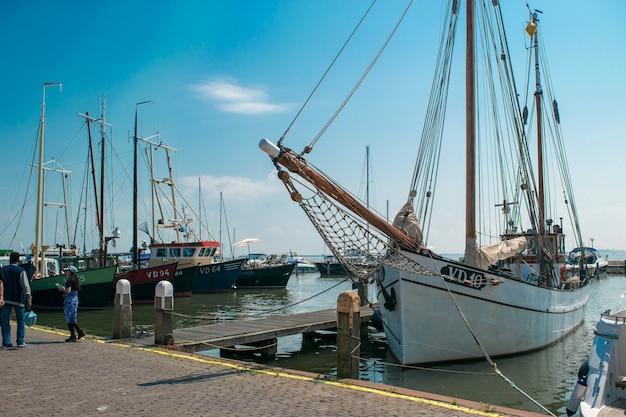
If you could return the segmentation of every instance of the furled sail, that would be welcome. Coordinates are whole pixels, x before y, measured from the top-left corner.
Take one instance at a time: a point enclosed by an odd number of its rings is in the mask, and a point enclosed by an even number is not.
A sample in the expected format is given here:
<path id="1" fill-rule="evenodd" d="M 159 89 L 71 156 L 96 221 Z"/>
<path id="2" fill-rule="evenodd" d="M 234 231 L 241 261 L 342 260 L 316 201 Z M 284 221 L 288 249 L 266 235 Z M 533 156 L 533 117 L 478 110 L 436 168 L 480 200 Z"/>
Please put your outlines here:
<path id="1" fill-rule="evenodd" d="M 418 221 L 413 207 L 414 193 L 412 193 L 404 205 L 398 212 L 393 221 L 393 225 L 405 232 L 410 237 L 416 241 L 419 245 L 423 245 L 423 235 L 421 227 Z"/>
<path id="2" fill-rule="evenodd" d="M 516 255 L 527 249 L 531 246 L 527 239 L 523 236 L 499 242 L 498 243 L 477 248 L 478 267 L 485 269 L 489 266 L 500 260 L 504 260 Z"/>

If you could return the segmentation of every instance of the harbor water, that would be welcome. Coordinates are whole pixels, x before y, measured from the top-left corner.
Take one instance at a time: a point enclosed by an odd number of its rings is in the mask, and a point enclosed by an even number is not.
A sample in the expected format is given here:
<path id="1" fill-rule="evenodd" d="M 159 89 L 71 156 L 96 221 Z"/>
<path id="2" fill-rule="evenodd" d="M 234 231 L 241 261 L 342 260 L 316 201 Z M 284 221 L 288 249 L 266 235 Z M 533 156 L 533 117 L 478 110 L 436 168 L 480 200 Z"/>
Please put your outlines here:
<path id="1" fill-rule="evenodd" d="M 496 359 L 498 369 L 509 381 L 497 375 L 486 360 L 479 360 L 428 367 L 399 366 L 387 351 L 385 334 L 371 327 L 362 334 L 360 379 L 368 381 L 473 400 L 488 405 L 498 405 L 538 412 L 542 411 L 518 391 L 522 391 L 556 415 L 565 416 L 565 405 L 574 386 L 579 366 L 586 360 L 592 341 L 595 324 L 601 313 L 607 309 L 615 310 L 626 287 L 626 277 L 622 275 L 611 275 L 591 282 L 591 293 L 583 325 L 558 343 L 536 352 Z M 175 299 L 175 329 L 211 323 L 250 319 L 324 309 L 335 308 L 338 295 L 343 291 L 352 289 L 352 281 L 347 277 L 320 277 L 319 273 L 292 274 L 286 290 L 235 290 L 230 292 L 213 294 L 199 294 Z M 297 335 L 279 339 L 277 357 L 262 363 L 322 374 L 334 374 L 336 370 L 336 346 L 333 338 L 321 336 L 313 340 Z M 79 323 L 89 334 L 105 337 L 112 336 L 112 306 L 103 311 L 79 311 Z M 133 306 L 133 334 L 139 336 L 153 333 L 154 311 L 152 305 L 134 305 Z M 62 311 L 38 311 L 38 324 L 63 329 L 65 325 Z M 206 350 L 202 354 L 218 356 L 219 350 Z M 260 357 L 243 357 L 244 360 L 261 361 Z M 375 300 L 375 288 L 371 286 L 370 299 Z"/>

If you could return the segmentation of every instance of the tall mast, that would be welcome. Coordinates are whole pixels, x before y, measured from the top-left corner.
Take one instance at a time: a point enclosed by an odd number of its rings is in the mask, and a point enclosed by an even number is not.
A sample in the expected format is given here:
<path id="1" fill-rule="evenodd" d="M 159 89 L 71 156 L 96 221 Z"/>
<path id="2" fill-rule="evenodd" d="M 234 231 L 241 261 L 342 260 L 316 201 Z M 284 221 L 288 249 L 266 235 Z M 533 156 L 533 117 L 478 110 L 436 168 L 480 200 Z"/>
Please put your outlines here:
<path id="1" fill-rule="evenodd" d="M 545 207 L 544 184 L 543 152 L 542 121 L 541 115 L 542 107 L 542 91 L 539 62 L 539 50 L 537 30 L 537 12 L 531 14 L 531 18 L 535 28 L 532 35 L 534 52 L 535 66 L 535 79 L 536 87 L 534 95 L 536 104 L 537 122 L 537 146 L 538 180 L 538 213 L 539 233 L 543 235 L 545 222 Z"/>
<path id="2" fill-rule="evenodd" d="M 370 171 L 369 173 L 370 164 L 369 149 L 369 145 L 367 145 L 366 148 L 366 207 L 369 211 L 370 207 L 370 188 L 369 190 L 370 182 Z M 369 241 L 368 239 L 367 246 L 367 252 L 369 253 L 370 248 L 369 247 Z M 367 227 L 368 233 L 369 231 L 369 225 L 368 223 Z"/>
<path id="3" fill-rule="evenodd" d="M 153 237 L 153 240 L 156 235 L 156 226 L 154 220 L 156 216 L 156 180 L 154 176 L 154 152 L 152 146 L 148 146 L 146 149 L 146 153 L 150 170 L 151 197 L 151 218 L 152 220 L 151 235 L 149 235 Z"/>
<path id="4" fill-rule="evenodd" d="M 43 170 L 45 127 L 45 95 L 46 87 L 59 85 L 61 91 L 62 91 L 62 87 L 61 83 L 56 82 L 52 83 L 44 83 L 43 86 L 40 121 L 39 134 L 39 153 L 38 176 L 38 187 L 36 213 L 36 220 L 35 243 L 34 247 L 32 251 L 34 256 L 35 276 L 39 274 L 40 265 L 44 258 L 41 248 L 43 244 L 43 180 Z M 46 269 L 42 267 L 42 272 L 45 274 Z"/>
<path id="5" fill-rule="evenodd" d="M 168 169 L 169 177 L 169 184 L 171 188 L 171 195 L 174 212 L 174 219 L 177 220 L 179 219 L 179 215 L 177 206 L 175 185 L 173 181 L 173 173 L 171 163 L 170 148 L 165 148 Z M 181 242 L 180 235 L 180 228 L 176 227 L 175 229 L 177 237 L 177 242 Z M 185 217 L 183 212 L 183 217 L 182 221 L 186 228 L 187 226 Z"/>
<path id="6" fill-rule="evenodd" d="M 99 210 L 100 216 L 99 221 L 100 237 L 101 241 L 100 250 L 101 261 L 100 266 L 105 268 L 106 262 L 107 243 L 104 231 L 104 214 L 105 202 L 104 204 L 105 196 L 104 192 L 105 190 L 105 148 L 106 140 L 105 136 L 106 132 L 105 114 L 106 110 L 106 101 L 103 99 L 103 108 L 100 122 L 101 126 L 101 153 L 100 176 L 100 206 Z"/>
<path id="7" fill-rule="evenodd" d="M 100 240 L 100 249 L 102 250 L 104 247 L 103 241 L 104 239 L 104 232 L 101 213 L 102 208 L 101 203 L 99 199 L 99 195 L 97 185 L 97 178 L 95 172 L 95 162 L 93 141 L 92 137 L 91 128 L 91 123 L 94 119 L 90 117 L 89 112 L 86 112 L 84 116 L 86 118 L 87 130 L 89 142 L 89 153 L 91 166 L 91 170 L 94 190 L 94 195 L 96 211 L 96 220 L 98 228 Z M 102 257 L 99 261 L 102 262 Z M 102 266 L 102 263 L 99 264 Z"/>
<path id="8" fill-rule="evenodd" d="M 84 114 L 80 113 L 78 115 L 86 119 L 89 142 L 89 153 L 91 166 L 96 212 L 96 220 L 98 228 L 100 240 L 100 267 L 106 266 L 106 251 L 107 239 L 104 230 L 104 211 L 105 205 L 104 201 L 105 179 L 105 154 L 106 132 L 106 127 L 110 125 L 105 122 L 106 103 L 103 100 L 103 111 L 100 119 L 98 120 L 90 116 L 88 111 Z M 101 145 L 100 180 L 99 193 L 98 191 L 97 178 L 96 173 L 93 141 L 91 131 L 91 122 L 100 123 L 101 127 Z"/>
<path id="9" fill-rule="evenodd" d="M 476 266 L 476 227 L 475 212 L 476 208 L 475 183 L 475 117 L 476 112 L 475 107 L 475 66 L 474 31 L 475 17 L 474 0 L 467 0 L 466 5 L 466 118 L 466 232 L 465 259 L 468 264 Z"/>
<path id="10" fill-rule="evenodd" d="M 220 250 L 222 253 L 222 258 L 224 258 L 223 248 L 222 241 L 222 227 L 223 207 L 223 194 L 224 193 L 220 192 L 220 208 L 219 213 L 220 211 L 219 228 L 219 236 Z"/>
<path id="11" fill-rule="evenodd" d="M 198 200 L 199 206 L 198 204 L 199 210 L 200 224 L 202 224 L 202 216 L 203 212 L 202 201 L 201 177 L 198 177 Z M 203 229 L 200 225 L 199 230 L 199 240 L 202 240 L 202 229 Z"/>
<path id="12" fill-rule="evenodd" d="M 140 105 L 151 103 L 151 101 L 146 101 L 142 102 L 136 103 L 136 107 L 134 131 L 134 166 L 133 205 L 133 244 L 132 248 L 133 254 L 133 268 L 139 269 L 140 264 L 138 244 L 138 191 L 138 109 Z"/>

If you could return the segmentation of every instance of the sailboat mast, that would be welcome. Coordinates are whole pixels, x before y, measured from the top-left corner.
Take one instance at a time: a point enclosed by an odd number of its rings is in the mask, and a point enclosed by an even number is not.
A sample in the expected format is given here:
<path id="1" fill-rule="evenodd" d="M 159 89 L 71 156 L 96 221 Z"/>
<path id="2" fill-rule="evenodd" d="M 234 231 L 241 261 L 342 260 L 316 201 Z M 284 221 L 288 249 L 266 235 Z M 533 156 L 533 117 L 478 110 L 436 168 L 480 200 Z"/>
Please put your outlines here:
<path id="1" fill-rule="evenodd" d="M 541 229 L 538 233 L 543 233 L 543 229 L 545 222 L 544 174 L 543 153 L 542 120 L 541 116 L 542 108 L 542 91 L 539 62 L 539 49 L 537 32 L 535 29 L 533 36 L 533 41 L 535 65 L 535 79 L 536 87 L 534 95 L 535 99 L 537 119 L 537 157 L 538 179 L 538 222 Z M 537 28 L 537 13 L 532 13 L 532 21 Z"/>
<path id="2" fill-rule="evenodd" d="M 369 211 L 370 207 L 370 194 L 369 196 L 370 174 L 369 170 L 370 166 L 369 147 L 369 146 L 370 145 L 366 146 L 366 207 Z M 369 247 L 369 240 L 367 243 L 367 252 L 369 253 L 370 248 Z M 369 223 L 367 227 L 369 233 Z"/>
<path id="3" fill-rule="evenodd" d="M 62 89 L 61 83 L 56 82 L 52 83 L 44 83 L 43 86 L 40 121 L 39 134 L 39 153 L 38 176 L 38 187 L 36 213 L 36 220 L 35 243 L 34 247 L 32 251 L 34 257 L 35 275 L 38 276 L 40 268 L 44 258 L 41 248 L 43 244 L 43 180 L 43 168 L 45 133 L 45 97 L 46 87 L 59 85 L 61 91 Z M 45 272 L 45 268 L 41 270 Z"/>
<path id="4" fill-rule="evenodd" d="M 369 198 L 369 186 L 370 182 L 369 171 L 369 163 L 370 165 L 369 158 L 369 146 L 366 146 L 366 206 L 368 209 L 370 208 L 369 203 L 370 199 Z"/>
<path id="5" fill-rule="evenodd" d="M 88 137 L 89 141 L 89 153 L 92 177 L 94 190 L 94 194 L 96 213 L 96 220 L 99 233 L 100 243 L 100 248 L 101 252 L 104 248 L 104 231 L 102 222 L 101 211 L 102 207 L 100 203 L 97 185 L 97 179 L 95 173 L 95 162 L 93 140 L 91 130 L 91 121 L 94 120 L 90 117 L 89 112 L 86 112 L 84 116 L 86 120 Z M 99 262 L 102 262 L 102 252 L 101 253 Z"/>
<path id="6" fill-rule="evenodd" d="M 220 210 L 219 229 L 219 236 L 220 250 L 222 253 L 222 257 L 224 257 L 223 251 L 222 238 L 222 228 L 223 208 L 223 194 L 224 193 L 220 192 Z"/>
<path id="7" fill-rule="evenodd" d="M 475 120 L 476 116 L 475 101 L 475 50 L 474 33 L 475 15 L 474 0 L 467 0 L 466 5 L 466 115 L 466 233 L 465 256 L 466 262 L 472 265 L 476 265 L 476 223 L 475 168 Z"/>
<path id="8" fill-rule="evenodd" d="M 171 163 L 170 148 L 165 148 L 168 169 L 169 177 L 169 182 L 171 189 L 173 209 L 174 209 L 174 219 L 179 219 L 179 213 L 177 208 L 176 197 L 176 193 L 175 186 L 173 180 L 173 173 Z M 176 227 L 175 229 L 177 237 L 177 242 L 181 242 L 180 235 L 180 228 Z M 185 217 L 182 221 L 186 228 L 187 227 Z"/>
<path id="9" fill-rule="evenodd" d="M 133 255 L 133 269 L 139 269 L 140 262 L 138 244 L 138 209 L 138 109 L 140 105 L 151 103 L 151 101 L 145 101 L 143 102 L 136 103 L 135 121 L 134 130 L 134 171 L 133 200 L 133 243 L 132 247 Z"/>
<path id="10" fill-rule="evenodd" d="M 101 261 L 100 266 L 102 267 L 106 266 L 106 254 L 107 250 L 106 245 L 107 245 L 104 230 L 104 211 L 105 205 L 104 201 L 105 197 L 105 148 L 106 140 L 105 136 L 106 130 L 105 116 L 106 108 L 106 101 L 103 99 L 103 108 L 100 122 L 101 126 L 101 152 L 100 175 L 100 192 L 99 225 L 101 244 L 100 251 Z"/>
<path id="11" fill-rule="evenodd" d="M 201 181 L 201 177 L 199 177 L 198 180 L 198 202 L 199 212 L 200 222 L 202 225 L 202 216 L 203 212 L 202 201 L 202 192 Z M 203 229 L 200 225 L 199 236 L 199 240 L 202 240 L 202 229 Z"/>

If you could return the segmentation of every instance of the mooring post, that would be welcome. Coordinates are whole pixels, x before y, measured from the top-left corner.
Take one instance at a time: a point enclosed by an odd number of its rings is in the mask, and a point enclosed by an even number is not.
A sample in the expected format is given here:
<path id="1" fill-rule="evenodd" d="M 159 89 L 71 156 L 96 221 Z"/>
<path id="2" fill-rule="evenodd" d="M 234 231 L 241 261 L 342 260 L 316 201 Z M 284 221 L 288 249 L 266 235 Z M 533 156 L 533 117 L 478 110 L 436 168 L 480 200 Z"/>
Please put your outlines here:
<path id="1" fill-rule="evenodd" d="M 369 297 L 368 290 L 368 283 L 366 279 L 360 278 L 358 280 L 358 292 L 360 299 L 360 304 L 361 306 L 365 306 Z"/>
<path id="2" fill-rule="evenodd" d="M 129 281 L 125 279 L 121 279 L 116 284 L 116 291 L 114 299 L 112 335 L 113 339 L 131 339 L 132 323 L 132 310 L 131 285 Z"/>
<path id="3" fill-rule="evenodd" d="M 160 345 L 169 345 L 174 343 L 173 334 L 173 315 L 171 314 L 174 310 L 174 306 L 173 285 L 168 281 L 164 280 L 157 283 L 155 290 L 154 309 L 155 307 L 155 344 Z"/>
<path id="4" fill-rule="evenodd" d="M 344 291 L 338 296 L 337 305 L 337 374 L 339 378 L 346 378 L 359 379 L 360 334 L 360 299 L 359 295 L 352 291 Z"/>

